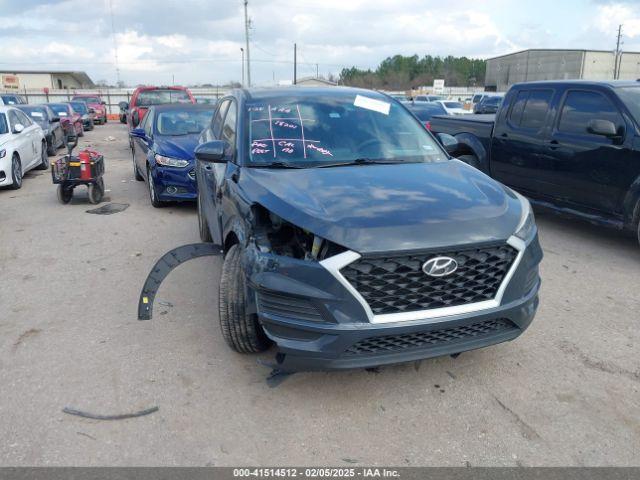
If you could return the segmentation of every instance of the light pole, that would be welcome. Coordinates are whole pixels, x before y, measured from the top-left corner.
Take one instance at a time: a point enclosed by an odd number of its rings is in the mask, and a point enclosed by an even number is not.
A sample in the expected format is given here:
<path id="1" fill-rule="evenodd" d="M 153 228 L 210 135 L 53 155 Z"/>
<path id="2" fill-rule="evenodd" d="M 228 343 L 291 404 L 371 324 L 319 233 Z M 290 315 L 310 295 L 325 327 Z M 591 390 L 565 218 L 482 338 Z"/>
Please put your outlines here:
<path id="1" fill-rule="evenodd" d="M 242 80 L 241 84 L 244 88 L 245 84 L 245 74 L 244 55 L 244 48 L 241 47 L 240 50 L 241 50 L 242 60 Z"/>

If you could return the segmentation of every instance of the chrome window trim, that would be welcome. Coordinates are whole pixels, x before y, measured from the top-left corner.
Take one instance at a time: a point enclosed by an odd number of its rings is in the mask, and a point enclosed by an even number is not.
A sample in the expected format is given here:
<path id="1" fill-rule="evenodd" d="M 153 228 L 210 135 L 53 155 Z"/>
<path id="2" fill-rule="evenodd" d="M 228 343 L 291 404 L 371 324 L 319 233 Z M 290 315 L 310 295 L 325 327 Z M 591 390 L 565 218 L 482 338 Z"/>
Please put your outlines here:
<path id="1" fill-rule="evenodd" d="M 521 261 L 526 247 L 525 241 L 511 235 L 506 243 L 516 249 L 518 253 L 511 267 L 505 276 L 493 299 L 464 305 L 417 311 L 375 315 L 366 301 L 341 273 L 339 270 L 362 257 L 359 253 L 352 251 L 344 252 L 319 262 L 327 270 L 346 288 L 363 307 L 371 324 L 382 324 L 404 322 L 423 320 L 427 323 L 434 323 L 444 317 L 481 311 L 499 307 L 506 289 Z"/>

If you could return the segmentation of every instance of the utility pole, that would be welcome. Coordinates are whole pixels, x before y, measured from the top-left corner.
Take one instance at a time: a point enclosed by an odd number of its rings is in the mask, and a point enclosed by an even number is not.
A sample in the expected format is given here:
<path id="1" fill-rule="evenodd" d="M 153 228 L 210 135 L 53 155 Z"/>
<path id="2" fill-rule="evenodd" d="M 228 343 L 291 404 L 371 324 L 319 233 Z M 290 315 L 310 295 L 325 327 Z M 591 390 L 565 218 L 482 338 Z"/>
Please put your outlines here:
<path id="1" fill-rule="evenodd" d="M 615 55 L 614 64 L 614 79 L 618 79 L 619 77 L 619 66 L 620 50 L 622 33 L 622 29 L 623 25 L 621 24 L 620 23 L 618 30 L 617 38 Z"/>
<path id="2" fill-rule="evenodd" d="M 294 43 L 294 61 L 293 80 L 293 84 L 296 85 L 297 83 L 297 45 L 298 44 Z"/>
<path id="3" fill-rule="evenodd" d="M 242 77 L 241 86 L 244 87 L 245 85 L 245 74 L 244 55 L 244 48 L 240 47 L 242 58 L 241 65 L 242 63 Z"/>
<path id="4" fill-rule="evenodd" d="M 319 66 L 317 62 L 316 65 L 316 78 L 319 78 Z"/>
<path id="5" fill-rule="evenodd" d="M 244 0 L 244 6 L 245 28 L 246 55 L 246 60 L 247 86 L 251 88 L 250 64 L 250 59 L 249 38 L 249 32 L 250 22 L 248 18 L 247 5 L 248 7 L 248 0 Z"/>

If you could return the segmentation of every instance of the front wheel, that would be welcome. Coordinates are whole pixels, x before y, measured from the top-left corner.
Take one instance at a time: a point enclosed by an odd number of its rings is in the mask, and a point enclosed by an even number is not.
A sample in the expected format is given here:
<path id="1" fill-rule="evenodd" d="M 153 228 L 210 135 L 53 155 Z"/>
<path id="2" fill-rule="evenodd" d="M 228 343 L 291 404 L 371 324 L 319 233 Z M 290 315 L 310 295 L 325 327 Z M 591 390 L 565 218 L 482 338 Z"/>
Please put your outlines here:
<path id="1" fill-rule="evenodd" d="M 150 198 L 152 206 L 156 208 L 160 208 L 164 206 L 162 202 L 158 199 L 158 195 L 156 189 L 156 188 L 150 167 L 147 167 L 147 180 Z"/>
<path id="2" fill-rule="evenodd" d="M 64 204 L 68 204 L 71 200 L 73 196 L 73 189 L 71 188 L 66 188 L 62 185 L 64 184 L 59 184 L 57 188 L 57 197 L 60 203 Z"/>
<path id="3" fill-rule="evenodd" d="M 11 170 L 12 182 L 10 188 L 16 190 L 21 188 L 22 184 L 22 169 L 21 162 L 17 154 L 14 154 L 12 158 Z"/>
<path id="4" fill-rule="evenodd" d="M 79 132 L 76 134 L 80 137 L 83 137 L 84 135 L 84 127 L 81 125 Z"/>
<path id="5" fill-rule="evenodd" d="M 251 314 L 246 311 L 246 286 L 245 275 L 241 265 L 240 247 L 237 243 L 231 247 L 224 258 L 219 290 L 219 317 L 222 334 L 227 344 L 235 351 L 241 353 L 256 353 L 268 349 L 271 343 L 259 323 L 255 313 Z"/>
<path id="6" fill-rule="evenodd" d="M 104 192 L 104 184 L 101 178 L 94 184 L 90 184 L 88 187 L 88 194 L 90 203 L 94 204 L 98 204 L 102 200 Z"/>
<path id="7" fill-rule="evenodd" d="M 46 151 L 48 156 L 54 156 L 56 153 L 56 143 L 57 139 L 52 134 L 51 140 L 51 144 L 47 143 Z"/>

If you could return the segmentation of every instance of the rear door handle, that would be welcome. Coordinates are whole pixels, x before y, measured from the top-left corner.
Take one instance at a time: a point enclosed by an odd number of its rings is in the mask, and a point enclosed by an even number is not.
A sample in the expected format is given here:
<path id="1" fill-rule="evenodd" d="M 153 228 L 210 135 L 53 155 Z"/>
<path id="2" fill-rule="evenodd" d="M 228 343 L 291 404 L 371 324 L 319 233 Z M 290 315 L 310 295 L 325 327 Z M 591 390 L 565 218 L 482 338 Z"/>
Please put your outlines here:
<path id="1" fill-rule="evenodd" d="M 549 144 L 548 148 L 552 150 L 555 150 L 559 148 L 560 147 L 560 143 L 556 140 L 554 139 L 549 142 Z"/>
<path id="2" fill-rule="evenodd" d="M 503 133 L 499 136 L 503 138 L 508 138 L 508 134 L 507 133 Z"/>

